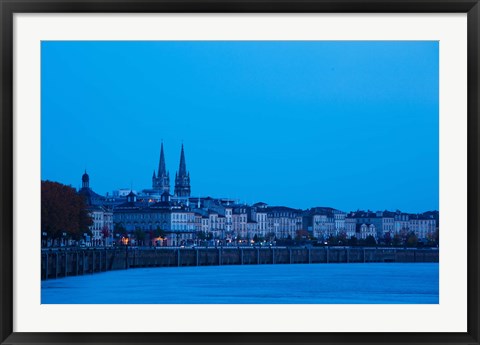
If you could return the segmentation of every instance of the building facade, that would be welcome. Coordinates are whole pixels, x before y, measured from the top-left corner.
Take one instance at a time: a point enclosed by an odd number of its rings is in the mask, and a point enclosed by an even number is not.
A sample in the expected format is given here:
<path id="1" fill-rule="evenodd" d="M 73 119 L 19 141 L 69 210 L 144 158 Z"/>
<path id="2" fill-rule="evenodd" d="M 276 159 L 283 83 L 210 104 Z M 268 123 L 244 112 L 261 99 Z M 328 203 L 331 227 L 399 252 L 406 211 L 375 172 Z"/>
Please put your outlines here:
<path id="1" fill-rule="evenodd" d="M 82 187 L 78 192 L 85 197 L 93 223 L 90 229 L 92 233 L 92 244 L 111 243 L 105 240 L 105 235 L 113 232 L 116 225 L 130 233 L 140 230 L 148 234 L 161 230 L 168 245 L 178 245 L 195 242 L 198 237 L 212 239 L 224 243 L 239 241 L 250 242 L 253 238 L 270 240 L 275 239 L 291 239 L 313 237 L 323 242 L 332 237 L 340 236 L 349 238 L 365 239 L 372 235 L 377 241 L 414 232 L 420 239 L 431 238 L 437 232 L 438 238 L 438 211 L 433 211 L 422 214 L 409 214 L 400 212 L 378 211 L 357 211 L 348 213 L 329 207 L 316 207 L 305 210 L 296 209 L 284 206 L 270 206 L 262 202 L 251 205 L 241 204 L 234 200 L 208 197 L 191 197 L 190 173 L 187 169 L 184 146 L 181 146 L 179 168 L 175 175 L 174 194 L 170 195 L 170 176 L 166 166 L 164 147 L 162 142 L 157 172 L 153 172 L 151 189 L 147 189 L 138 193 L 132 190 L 123 189 L 109 197 L 100 196 L 90 188 L 90 180 L 86 170 L 82 178 Z"/>
<path id="2" fill-rule="evenodd" d="M 106 198 L 94 192 L 90 187 L 90 178 L 86 171 L 82 176 L 82 188 L 77 192 L 84 197 L 88 212 L 93 224 L 88 227 L 92 235 L 84 234 L 83 242 L 90 246 L 111 246 L 113 243 L 113 211 L 106 203 Z"/>

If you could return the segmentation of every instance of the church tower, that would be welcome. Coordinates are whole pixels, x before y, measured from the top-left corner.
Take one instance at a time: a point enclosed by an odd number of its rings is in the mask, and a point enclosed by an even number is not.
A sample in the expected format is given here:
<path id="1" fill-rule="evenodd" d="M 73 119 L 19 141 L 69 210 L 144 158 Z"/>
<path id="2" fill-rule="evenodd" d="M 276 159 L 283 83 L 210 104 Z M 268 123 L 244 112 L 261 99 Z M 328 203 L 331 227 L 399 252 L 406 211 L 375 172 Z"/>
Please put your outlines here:
<path id="1" fill-rule="evenodd" d="M 152 183 L 152 187 L 153 189 L 161 192 L 161 193 L 165 192 L 169 193 L 170 191 L 170 181 L 169 174 L 166 170 L 166 167 L 164 153 L 163 144 L 162 142 L 161 147 L 160 158 L 157 175 L 155 175 L 155 171 L 153 172 Z"/>
<path id="2" fill-rule="evenodd" d="M 190 197 L 190 177 L 189 172 L 187 172 L 185 160 L 184 148 L 182 143 L 179 170 L 176 174 L 175 181 L 175 196 L 180 197 Z"/>
<path id="3" fill-rule="evenodd" d="M 84 173 L 82 176 L 82 188 L 84 188 L 88 189 L 89 187 L 89 176 L 86 171 L 86 169 Z"/>

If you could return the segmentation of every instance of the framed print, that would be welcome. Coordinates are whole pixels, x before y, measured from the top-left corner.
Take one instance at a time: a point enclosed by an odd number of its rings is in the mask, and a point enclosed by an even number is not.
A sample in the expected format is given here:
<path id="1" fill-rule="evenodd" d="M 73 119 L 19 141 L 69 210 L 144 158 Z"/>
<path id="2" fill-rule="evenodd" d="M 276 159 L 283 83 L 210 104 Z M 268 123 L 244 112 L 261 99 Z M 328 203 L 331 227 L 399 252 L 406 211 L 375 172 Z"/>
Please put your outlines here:
<path id="1" fill-rule="evenodd" d="M 373 343 L 478 343 L 478 186 L 479 6 L 477 1 L 379 2 L 350 1 L 272 2 L 169 2 L 160 0 L 147 2 L 34 2 L 2 1 L 2 50 L 1 249 L 1 344 L 32 343 Z"/>

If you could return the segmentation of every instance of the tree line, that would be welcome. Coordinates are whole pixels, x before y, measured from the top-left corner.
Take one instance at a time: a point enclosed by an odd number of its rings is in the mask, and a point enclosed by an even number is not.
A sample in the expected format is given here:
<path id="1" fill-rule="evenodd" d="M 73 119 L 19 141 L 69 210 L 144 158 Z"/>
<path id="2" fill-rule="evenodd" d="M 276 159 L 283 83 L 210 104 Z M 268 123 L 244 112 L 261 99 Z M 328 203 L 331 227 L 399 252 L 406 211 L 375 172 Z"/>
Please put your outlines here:
<path id="1" fill-rule="evenodd" d="M 93 223 L 88 211 L 86 202 L 83 196 L 79 195 L 74 188 L 59 183 L 46 180 L 41 182 L 41 230 L 49 239 L 59 239 L 63 237 L 65 232 L 66 237 L 76 240 L 80 240 L 84 233 L 91 235 L 89 228 Z"/>

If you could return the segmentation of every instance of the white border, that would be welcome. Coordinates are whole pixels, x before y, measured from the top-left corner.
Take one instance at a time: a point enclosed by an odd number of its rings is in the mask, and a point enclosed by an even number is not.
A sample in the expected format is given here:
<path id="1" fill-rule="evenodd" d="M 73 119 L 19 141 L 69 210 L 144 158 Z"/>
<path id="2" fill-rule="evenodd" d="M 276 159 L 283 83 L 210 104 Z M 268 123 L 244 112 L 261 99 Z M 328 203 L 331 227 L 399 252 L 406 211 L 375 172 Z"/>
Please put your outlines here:
<path id="1" fill-rule="evenodd" d="M 15 14 L 14 19 L 14 228 L 14 332 L 74 332 L 231 331 L 272 331 L 276 332 L 297 331 L 359 331 L 466 332 L 466 277 L 467 141 L 467 63 L 467 24 L 466 14 L 219 14 Z M 40 305 L 39 245 L 40 241 L 40 76 L 40 40 L 440 40 L 440 200 L 441 228 L 440 305 Z"/>

